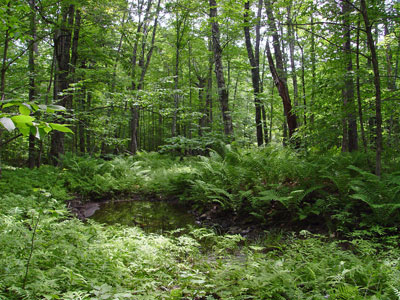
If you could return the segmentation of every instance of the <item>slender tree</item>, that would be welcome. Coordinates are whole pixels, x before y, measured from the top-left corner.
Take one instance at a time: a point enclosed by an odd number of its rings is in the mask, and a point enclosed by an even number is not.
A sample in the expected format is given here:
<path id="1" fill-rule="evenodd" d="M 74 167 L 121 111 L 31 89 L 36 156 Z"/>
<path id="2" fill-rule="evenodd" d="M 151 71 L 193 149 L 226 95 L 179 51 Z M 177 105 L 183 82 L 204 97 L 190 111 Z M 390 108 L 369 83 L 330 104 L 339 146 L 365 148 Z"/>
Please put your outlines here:
<path id="1" fill-rule="evenodd" d="M 139 91 L 144 89 L 144 80 L 151 60 L 155 45 L 155 39 L 158 25 L 158 21 L 161 5 L 161 0 L 158 0 L 153 23 L 150 45 L 148 50 L 146 53 L 146 46 L 149 30 L 148 26 L 149 26 L 151 14 L 150 12 L 152 4 L 152 0 L 148 0 L 147 6 L 143 20 L 141 18 L 141 13 L 144 4 L 144 0 L 140 1 L 139 14 L 139 21 L 136 33 L 136 37 L 132 57 L 132 69 L 131 74 L 132 78 L 131 91 Z M 130 123 L 130 138 L 129 149 L 133 155 L 138 151 L 138 134 L 140 110 L 140 106 L 136 103 L 132 103 L 130 109 L 131 116 Z M 140 52 L 138 54 L 139 43 L 141 47 Z M 140 68 L 140 72 L 136 70 Z"/>
<path id="2" fill-rule="evenodd" d="M 343 53 L 345 64 L 344 84 L 343 93 L 343 103 L 345 115 L 343 119 L 344 126 L 343 127 L 343 137 L 342 150 L 351 152 L 357 150 L 358 150 L 358 141 L 356 117 L 354 98 L 353 66 L 352 60 L 351 41 L 350 15 L 351 11 L 351 7 L 347 0 L 342 0 L 343 31 L 344 42 L 343 47 Z"/>
<path id="3" fill-rule="evenodd" d="M 273 60 L 272 54 L 267 39 L 266 51 L 270 69 L 273 79 L 283 103 L 284 111 L 286 118 L 289 131 L 289 138 L 291 138 L 296 131 L 298 126 L 296 116 L 293 110 L 292 111 L 292 106 L 286 79 L 287 78 L 284 70 L 284 66 L 282 52 L 280 46 L 280 40 L 279 35 L 277 30 L 270 0 L 265 0 L 266 9 L 267 13 L 270 32 L 272 36 L 273 41 L 273 45 L 275 54 L 276 66 Z"/>
<path id="4" fill-rule="evenodd" d="M 10 38 L 10 27 L 8 23 L 5 25 L 7 26 L 5 32 L 3 50 L 2 63 L 0 75 L 0 93 L 1 101 L 5 101 L 5 92 L 6 72 L 8 67 L 7 63 L 8 53 Z M 7 3 L 6 13 L 8 17 L 10 14 L 11 4 L 12 0 Z"/>
<path id="5" fill-rule="evenodd" d="M 37 95 L 37 90 L 35 78 L 36 78 L 35 55 L 36 57 L 38 53 L 37 34 L 36 17 L 35 4 L 36 0 L 29 0 L 30 12 L 30 33 L 31 39 L 28 43 L 29 53 L 28 63 L 29 75 L 29 101 L 32 102 L 34 101 Z M 38 132 L 33 133 L 31 131 L 29 136 L 28 159 L 28 167 L 32 169 L 37 163 L 37 153 L 35 144 L 35 136 Z"/>
<path id="6" fill-rule="evenodd" d="M 251 73 L 253 89 L 254 97 L 255 108 L 255 112 L 256 134 L 258 147 L 262 145 L 264 141 L 263 133 L 262 114 L 262 106 L 261 101 L 259 97 L 260 91 L 260 44 L 261 36 L 260 32 L 261 24 L 261 16 L 263 0 L 259 0 L 258 4 L 257 17 L 255 29 L 256 37 L 255 43 L 255 47 L 254 52 L 251 39 L 250 30 L 250 17 L 249 19 L 250 2 L 246 1 L 244 5 L 244 11 L 245 9 L 244 18 L 245 23 L 244 26 L 244 30 L 245 40 L 248 57 L 250 63 L 251 69 Z"/>
<path id="7" fill-rule="evenodd" d="M 356 49 L 356 87 L 357 95 L 358 113 L 360 126 L 361 136 L 363 144 L 364 151 L 367 151 L 367 141 L 365 133 L 364 125 L 363 110 L 361 96 L 360 72 L 360 21 L 358 21 L 357 28 Z"/>
<path id="8" fill-rule="evenodd" d="M 209 0 L 210 10 L 210 16 L 212 36 L 212 45 L 214 57 L 215 71 L 217 80 L 219 100 L 221 107 L 222 117 L 224 125 L 224 132 L 226 136 L 233 136 L 233 129 L 231 113 L 229 109 L 229 92 L 227 87 L 225 83 L 224 70 L 222 60 L 222 49 L 220 41 L 220 35 L 219 24 L 217 18 L 217 5 L 216 0 Z"/>
<path id="9" fill-rule="evenodd" d="M 376 150 L 375 173 L 377 176 L 381 176 L 381 156 L 383 147 L 382 138 L 382 126 L 381 97 L 381 91 L 380 76 L 378 59 L 377 55 L 374 41 L 372 33 L 372 24 L 370 23 L 368 11 L 367 6 L 365 0 L 360 0 L 360 11 L 363 17 L 364 21 L 365 29 L 367 37 L 367 43 L 370 51 L 373 70 L 374 76 L 375 96 L 375 100 L 376 136 Z"/>

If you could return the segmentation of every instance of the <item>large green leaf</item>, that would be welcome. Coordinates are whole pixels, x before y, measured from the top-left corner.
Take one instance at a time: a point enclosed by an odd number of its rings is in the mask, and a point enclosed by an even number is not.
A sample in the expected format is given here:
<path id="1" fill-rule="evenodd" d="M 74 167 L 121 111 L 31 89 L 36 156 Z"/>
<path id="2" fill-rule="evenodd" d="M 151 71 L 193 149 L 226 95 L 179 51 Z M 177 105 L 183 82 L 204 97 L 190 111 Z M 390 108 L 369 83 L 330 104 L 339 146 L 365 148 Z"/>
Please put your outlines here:
<path id="1" fill-rule="evenodd" d="M 23 103 L 19 105 L 19 111 L 21 114 L 22 115 L 29 116 L 31 112 L 31 108 L 29 104 Z"/>
<path id="2" fill-rule="evenodd" d="M 23 136 L 27 137 L 29 135 L 30 131 L 30 127 L 26 126 L 24 127 L 18 127 L 18 129 L 23 135 Z"/>
<path id="3" fill-rule="evenodd" d="M 15 122 L 13 123 L 17 123 L 16 126 L 19 127 L 18 123 L 21 124 L 25 124 L 30 126 L 34 125 L 32 123 L 35 119 L 34 117 L 23 115 L 16 115 L 18 116 L 13 116 L 11 119 Z"/>
<path id="4" fill-rule="evenodd" d="M 53 123 L 50 123 L 51 128 L 54 130 L 56 130 L 62 132 L 69 133 L 73 133 L 73 131 L 65 125 Z"/>

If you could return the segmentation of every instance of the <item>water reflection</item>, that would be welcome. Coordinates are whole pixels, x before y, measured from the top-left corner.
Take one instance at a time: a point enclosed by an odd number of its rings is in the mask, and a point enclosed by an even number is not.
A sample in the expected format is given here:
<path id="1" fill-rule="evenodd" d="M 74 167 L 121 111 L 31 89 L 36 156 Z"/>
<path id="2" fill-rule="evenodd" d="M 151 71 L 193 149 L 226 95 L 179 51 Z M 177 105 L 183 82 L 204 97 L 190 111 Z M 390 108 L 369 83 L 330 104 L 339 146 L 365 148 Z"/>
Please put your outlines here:
<path id="1" fill-rule="evenodd" d="M 139 226 L 147 232 L 160 233 L 170 230 L 187 227 L 189 225 L 195 225 L 195 219 L 193 215 L 189 214 L 185 208 L 175 203 L 143 201 L 127 201 L 123 202 L 111 202 L 103 204 L 101 206 L 94 214 L 92 218 L 98 222 L 112 225 L 113 224 L 119 224 L 131 226 Z"/>

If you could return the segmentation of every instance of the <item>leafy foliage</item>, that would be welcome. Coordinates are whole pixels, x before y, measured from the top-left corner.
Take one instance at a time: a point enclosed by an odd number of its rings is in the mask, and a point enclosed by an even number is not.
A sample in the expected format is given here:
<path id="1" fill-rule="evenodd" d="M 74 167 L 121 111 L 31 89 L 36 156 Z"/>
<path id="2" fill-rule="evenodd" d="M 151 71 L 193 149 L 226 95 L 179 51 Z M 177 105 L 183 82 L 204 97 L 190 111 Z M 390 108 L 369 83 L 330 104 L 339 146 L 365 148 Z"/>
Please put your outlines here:
<path id="1" fill-rule="evenodd" d="M 380 180 L 358 166 L 357 161 L 345 157 L 329 167 L 335 172 L 344 172 L 349 179 L 347 188 L 343 179 L 341 193 L 334 182 L 328 179 L 327 170 L 319 166 L 319 161 L 309 161 L 291 152 L 283 153 L 274 148 L 267 148 L 259 151 L 239 150 L 228 147 L 211 153 L 209 158 L 192 159 L 182 162 L 173 158 L 154 153 L 141 153 L 135 158 L 117 157 L 109 161 L 65 156 L 63 170 L 45 166 L 34 170 L 5 168 L 1 183 L 0 210 L 0 299 L 150 299 L 197 299 L 203 297 L 210 299 L 340 299 L 398 299 L 399 269 L 398 231 L 396 227 L 377 226 L 376 222 L 391 223 L 380 215 L 380 211 L 372 211 L 376 202 L 367 203 L 358 196 L 371 192 L 367 189 L 371 184 L 391 188 L 392 193 L 397 191 L 397 173 Z M 169 235 L 146 234 L 138 227 L 104 226 L 89 220 L 86 224 L 70 216 L 62 201 L 68 199 L 67 190 L 74 193 L 82 189 L 86 196 L 102 197 L 135 191 L 167 193 L 185 192 L 186 198 L 199 206 L 218 203 L 225 209 L 253 212 L 263 218 L 290 212 L 292 218 L 305 221 L 333 211 L 350 213 L 343 224 L 354 224 L 353 218 L 366 221 L 367 213 L 373 213 L 375 225 L 366 222 L 358 225 L 360 229 L 347 234 L 347 240 L 332 240 L 303 230 L 298 233 L 268 232 L 257 241 L 248 241 L 238 235 L 218 235 L 210 229 L 194 228 L 187 232 L 177 230 Z M 380 191 L 382 204 L 395 199 Z M 95 193 L 96 184 L 101 184 L 103 189 Z M 284 165 L 282 169 L 271 168 L 280 163 Z M 321 161 L 325 162 L 330 160 L 324 156 Z M 106 185 L 105 178 L 113 184 Z M 364 180 L 370 185 L 361 185 Z M 306 211 L 309 206 L 314 210 Z"/>

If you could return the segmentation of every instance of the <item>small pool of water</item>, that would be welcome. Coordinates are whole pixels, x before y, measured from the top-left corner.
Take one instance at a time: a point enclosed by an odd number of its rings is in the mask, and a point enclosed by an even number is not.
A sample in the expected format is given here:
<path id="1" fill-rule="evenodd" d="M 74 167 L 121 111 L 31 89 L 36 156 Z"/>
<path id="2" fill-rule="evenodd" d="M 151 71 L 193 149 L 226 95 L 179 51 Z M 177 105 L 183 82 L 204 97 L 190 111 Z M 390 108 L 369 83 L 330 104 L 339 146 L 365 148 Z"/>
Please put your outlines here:
<path id="1" fill-rule="evenodd" d="M 122 201 L 120 202 L 110 202 L 101 204 L 99 209 L 95 212 L 91 218 L 101 223 L 108 224 L 118 224 L 130 226 L 139 226 L 147 232 L 160 233 L 167 231 L 186 227 L 190 225 L 196 226 L 195 217 L 186 211 L 187 209 L 178 204 L 165 202 L 141 201 Z"/>

